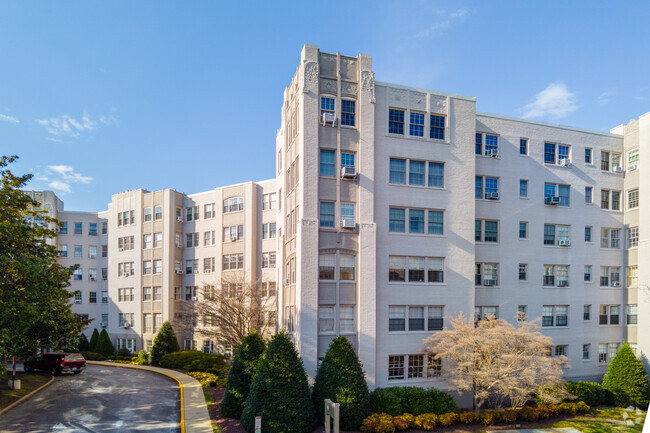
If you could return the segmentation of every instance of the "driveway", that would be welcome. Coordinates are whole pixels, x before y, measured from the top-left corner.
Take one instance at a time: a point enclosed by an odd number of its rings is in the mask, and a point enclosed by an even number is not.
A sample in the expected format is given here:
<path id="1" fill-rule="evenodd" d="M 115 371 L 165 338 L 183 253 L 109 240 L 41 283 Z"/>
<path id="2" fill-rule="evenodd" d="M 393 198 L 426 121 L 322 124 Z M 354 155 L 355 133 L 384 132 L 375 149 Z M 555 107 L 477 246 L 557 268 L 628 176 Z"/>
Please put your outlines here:
<path id="1" fill-rule="evenodd" d="M 61 433 L 121 432 L 176 433 L 180 432 L 180 393 L 177 382 L 165 376 L 145 371 L 92 365 L 87 365 L 86 371 L 77 375 L 63 375 L 56 378 L 54 383 L 0 417 L 0 432 Z"/>

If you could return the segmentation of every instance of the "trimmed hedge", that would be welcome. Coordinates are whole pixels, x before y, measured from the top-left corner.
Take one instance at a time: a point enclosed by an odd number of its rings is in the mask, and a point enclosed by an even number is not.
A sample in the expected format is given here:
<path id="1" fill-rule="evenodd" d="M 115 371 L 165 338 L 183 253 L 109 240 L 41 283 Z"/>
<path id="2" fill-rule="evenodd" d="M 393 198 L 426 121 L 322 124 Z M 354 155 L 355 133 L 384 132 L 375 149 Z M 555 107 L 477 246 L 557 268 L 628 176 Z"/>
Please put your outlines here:
<path id="1" fill-rule="evenodd" d="M 99 361 L 105 361 L 107 358 L 103 355 L 99 353 L 94 352 L 82 351 L 84 352 L 80 352 L 84 357 L 86 360 Z"/>
<path id="2" fill-rule="evenodd" d="M 374 413 L 385 413 L 396 416 L 406 413 L 412 414 L 416 416 L 425 413 L 441 414 L 457 411 L 457 407 L 451 396 L 445 392 L 432 388 L 427 389 L 416 387 L 392 387 L 388 388 L 378 388 L 373 391 L 370 396 L 370 410 Z"/>
<path id="3" fill-rule="evenodd" d="M 220 354 L 209 354 L 192 350 L 175 352 L 164 355 L 160 360 L 159 365 L 164 368 L 171 368 L 182 369 L 193 372 L 207 372 L 222 377 L 226 375 L 228 370 L 224 356 Z"/>
<path id="4" fill-rule="evenodd" d="M 608 391 L 605 390 L 601 384 L 592 382 L 585 382 L 582 381 L 578 382 L 567 382 L 567 390 L 576 397 L 576 401 L 582 401 L 591 406 L 600 406 L 608 403 Z"/>
<path id="5" fill-rule="evenodd" d="M 562 403 L 558 405 L 546 405 L 528 406 L 516 409 L 494 410 L 486 411 L 480 414 L 473 412 L 464 412 L 459 414 L 452 412 L 438 415 L 430 413 L 421 414 L 415 417 L 407 413 L 394 417 L 386 413 L 374 413 L 362 421 L 361 433 L 389 433 L 411 429 L 420 429 L 426 431 L 433 431 L 437 426 L 445 427 L 457 424 L 475 424 L 479 423 L 488 426 L 496 424 L 512 424 L 518 421 L 533 422 L 543 419 L 547 419 L 559 415 L 577 415 L 586 413 L 590 411 L 590 406 L 581 401 L 576 403 Z"/>

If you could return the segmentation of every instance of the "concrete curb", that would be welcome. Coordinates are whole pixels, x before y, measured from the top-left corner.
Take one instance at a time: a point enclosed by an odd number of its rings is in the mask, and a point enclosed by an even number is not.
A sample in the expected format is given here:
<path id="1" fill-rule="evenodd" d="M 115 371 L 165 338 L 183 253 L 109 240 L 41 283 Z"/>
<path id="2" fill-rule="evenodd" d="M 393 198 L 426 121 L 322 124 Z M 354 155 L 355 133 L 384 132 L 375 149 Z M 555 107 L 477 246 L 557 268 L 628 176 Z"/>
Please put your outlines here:
<path id="1" fill-rule="evenodd" d="M 27 394 L 11 404 L 5 408 L 0 410 L 0 416 L 7 412 L 14 407 L 20 404 L 51 384 L 52 384 L 55 379 L 53 375 L 48 382 L 42 385 L 28 394 Z"/>
<path id="2" fill-rule="evenodd" d="M 167 376 L 177 381 L 180 389 L 181 407 L 181 433 L 213 433 L 212 425 L 201 385 L 197 380 L 183 373 L 173 370 L 149 366 L 143 366 L 97 361 L 87 361 L 88 364 L 110 367 L 124 368 L 149 371 Z"/>

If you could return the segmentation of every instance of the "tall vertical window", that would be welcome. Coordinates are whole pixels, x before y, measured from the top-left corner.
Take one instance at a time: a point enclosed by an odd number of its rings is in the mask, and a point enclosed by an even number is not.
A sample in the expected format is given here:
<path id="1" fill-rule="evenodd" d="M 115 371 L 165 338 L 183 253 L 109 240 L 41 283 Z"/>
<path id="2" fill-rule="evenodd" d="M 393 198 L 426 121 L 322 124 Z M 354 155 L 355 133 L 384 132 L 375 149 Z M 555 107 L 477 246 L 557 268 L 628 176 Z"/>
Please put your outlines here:
<path id="1" fill-rule="evenodd" d="M 148 207 L 144 209 L 144 221 L 147 222 L 152 221 L 152 208 L 150 207 Z"/>
<path id="2" fill-rule="evenodd" d="M 319 257 L 319 280 L 335 280 L 335 272 L 336 256 L 333 254 L 321 254 Z"/>
<path id="3" fill-rule="evenodd" d="M 484 154 L 487 156 L 494 155 L 498 155 L 498 136 L 489 134 L 485 134 L 485 150 Z"/>
<path id="4" fill-rule="evenodd" d="M 590 344 L 583 344 L 583 360 L 589 360 L 590 358 Z"/>
<path id="5" fill-rule="evenodd" d="M 528 155 L 528 141 L 529 140 L 521 138 L 523 139 L 520 139 L 520 148 L 519 146 L 520 155 Z"/>
<path id="6" fill-rule="evenodd" d="M 548 143 L 547 141 L 544 145 L 544 163 L 555 164 L 556 162 L 556 145 L 553 143 Z"/>
<path id="7" fill-rule="evenodd" d="M 639 188 L 628 191 L 628 209 L 638 208 L 639 204 Z"/>
<path id="8" fill-rule="evenodd" d="M 526 180 L 520 180 L 520 191 L 519 193 L 521 198 L 525 198 L 528 197 L 528 181 Z"/>
<path id="9" fill-rule="evenodd" d="M 320 176 L 335 176 L 335 152 L 332 150 L 326 150 L 320 149 Z"/>
<path id="10" fill-rule="evenodd" d="M 80 222 L 75 222 L 74 225 L 74 234 L 77 235 L 81 235 L 82 233 L 82 223 Z"/>
<path id="11" fill-rule="evenodd" d="M 340 207 L 340 215 L 342 219 L 350 219 L 355 220 L 355 205 L 352 203 L 342 203 Z"/>
<path id="12" fill-rule="evenodd" d="M 430 234 L 443 235 L 443 211 L 434 211 L 430 210 L 428 213 L 428 233 Z"/>
<path id="13" fill-rule="evenodd" d="M 610 152 L 605 151 L 601 151 L 601 170 L 605 171 L 609 171 L 610 169 Z"/>
<path id="14" fill-rule="evenodd" d="M 410 160 L 409 163 L 409 185 L 420 185 L 425 186 L 425 161 L 418 161 Z"/>
<path id="15" fill-rule="evenodd" d="M 156 206 L 155 209 L 155 213 L 154 218 L 155 220 L 159 220 L 163 218 L 163 210 L 162 206 Z"/>
<path id="16" fill-rule="evenodd" d="M 405 233 L 405 209 L 401 208 L 390 208 L 389 213 L 389 232 L 398 232 Z"/>
<path id="17" fill-rule="evenodd" d="M 529 265 L 520 263 L 519 266 L 519 281 L 527 281 L 527 272 L 528 266 Z"/>
<path id="18" fill-rule="evenodd" d="M 628 170 L 632 170 L 636 169 L 637 166 L 638 168 L 639 156 L 639 151 L 640 150 L 636 149 L 631 151 L 628 154 Z"/>
<path id="19" fill-rule="evenodd" d="M 404 135 L 404 110 L 393 109 L 389 109 L 389 133 Z"/>
<path id="20" fill-rule="evenodd" d="M 390 158 L 390 165 L 389 182 L 396 184 L 406 184 L 406 160 L 401 159 Z"/>
<path id="21" fill-rule="evenodd" d="M 341 152 L 341 167 L 348 167 L 355 168 L 355 154 L 353 153 L 345 152 Z"/>
<path id="22" fill-rule="evenodd" d="M 334 202 L 320 202 L 320 227 L 334 227 L 335 211 Z"/>
<path id="23" fill-rule="evenodd" d="M 482 137 L 483 137 L 482 133 L 476 133 L 475 136 L 475 154 L 480 155 L 481 155 L 482 151 L 482 144 L 483 142 Z"/>
<path id="24" fill-rule="evenodd" d="M 446 117 L 432 114 L 430 116 L 430 138 L 444 140 L 445 138 L 445 118 Z"/>
<path id="25" fill-rule="evenodd" d="M 325 113 L 334 113 L 335 109 L 335 100 L 334 98 L 326 97 L 321 97 L 321 118 L 324 112 Z"/>
<path id="26" fill-rule="evenodd" d="M 475 179 L 475 198 L 480 199 L 484 198 L 483 197 L 483 177 L 481 176 L 476 176 Z"/>
<path id="27" fill-rule="evenodd" d="M 410 116 L 409 135 L 413 136 L 424 137 L 424 113 L 412 112 L 411 111 Z"/>
<path id="28" fill-rule="evenodd" d="M 584 268 L 584 274 L 583 278 L 585 282 L 589 282 L 591 281 L 592 267 L 591 265 L 585 265 Z"/>
<path id="29" fill-rule="evenodd" d="M 528 223 L 526 222 L 520 222 L 519 225 L 519 238 L 522 239 L 527 239 L 527 233 Z"/>
<path id="30" fill-rule="evenodd" d="M 592 242 L 592 227 L 590 226 L 585 226 L 585 242 Z"/>
<path id="31" fill-rule="evenodd" d="M 585 188 L 585 203 L 590 204 L 593 202 L 593 188 L 588 186 L 586 187 Z"/>
<path id="32" fill-rule="evenodd" d="M 341 100 L 341 125 L 348 126 L 355 126 L 355 101 L 345 100 Z"/>
<path id="33" fill-rule="evenodd" d="M 354 333 L 356 328 L 355 325 L 355 306 L 349 306 L 341 305 L 339 308 L 339 331 L 342 333 Z"/>
<path id="34" fill-rule="evenodd" d="M 444 164 L 440 163 L 429 162 L 428 185 L 430 187 L 437 187 L 441 188 L 444 187 Z"/>
<path id="35" fill-rule="evenodd" d="M 635 227 L 630 227 L 628 230 L 628 248 L 638 247 L 639 235 L 639 227 L 637 226 Z"/>
<path id="36" fill-rule="evenodd" d="M 590 148 L 585 148 L 585 163 L 588 164 L 592 164 L 593 160 L 592 155 L 592 149 Z"/>
<path id="37" fill-rule="evenodd" d="M 424 233 L 424 210 L 409 209 L 409 233 Z"/>

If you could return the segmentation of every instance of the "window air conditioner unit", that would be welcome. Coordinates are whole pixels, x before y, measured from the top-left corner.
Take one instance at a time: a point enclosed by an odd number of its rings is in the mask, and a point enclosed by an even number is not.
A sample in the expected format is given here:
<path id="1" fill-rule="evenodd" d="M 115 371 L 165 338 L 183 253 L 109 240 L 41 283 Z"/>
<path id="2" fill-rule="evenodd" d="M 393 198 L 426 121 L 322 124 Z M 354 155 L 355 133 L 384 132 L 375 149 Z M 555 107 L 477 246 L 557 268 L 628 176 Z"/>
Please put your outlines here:
<path id="1" fill-rule="evenodd" d="M 182 217 L 178 216 L 176 217 L 176 221 L 182 223 L 183 221 Z"/>
<path id="2" fill-rule="evenodd" d="M 196 296 L 192 296 L 191 300 L 193 301 L 197 301 L 197 297 Z"/>
<path id="3" fill-rule="evenodd" d="M 131 276 L 130 275 L 130 273 L 131 272 L 128 271 L 124 272 L 124 276 L 127 277 Z"/>
<path id="4" fill-rule="evenodd" d="M 183 274 L 183 271 L 181 270 L 176 270 L 175 273 L 178 274 Z"/>
<path id="5" fill-rule="evenodd" d="M 130 323 L 126 322 L 125 321 L 123 325 L 124 329 L 127 329 L 131 327 Z"/>
<path id="6" fill-rule="evenodd" d="M 124 251 L 124 247 L 119 247 L 119 251 L 121 252 Z"/>
<path id="7" fill-rule="evenodd" d="M 496 284 L 496 280 L 494 279 L 484 279 L 483 284 L 485 286 L 495 286 Z"/>
<path id="8" fill-rule="evenodd" d="M 356 227 L 356 223 L 354 219 L 350 218 L 343 218 L 340 220 L 341 228 L 346 229 L 353 229 Z"/>
<path id="9" fill-rule="evenodd" d="M 568 287 L 568 281 L 566 280 L 558 280 L 557 282 L 557 286 L 560 287 Z"/>
<path id="10" fill-rule="evenodd" d="M 75 299 L 74 302 L 74 304 L 80 304 L 83 302 L 80 300 Z"/>
<path id="11" fill-rule="evenodd" d="M 558 241 L 558 244 L 559 246 L 568 247 L 572 244 L 571 243 L 569 239 L 562 239 Z"/>
<path id="12" fill-rule="evenodd" d="M 96 278 L 94 277 L 89 277 L 90 279 L 90 281 L 96 281 Z"/>
<path id="13" fill-rule="evenodd" d="M 99 325 L 100 327 L 105 328 L 107 327 L 107 323 L 105 322 L 100 322 Z"/>
<path id="14" fill-rule="evenodd" d="M 341 168 L 341 177 L 345 179 L 346 178 L 354 178 L 357 176 L 357 172 L 355 167 L 347 167 L 347 166 Z"/>
<path id="15" fill-rule="evenodd" d="M 560 202 L 560 197 L 558 196 L 547 196 L 549 197 L 545 197 L 545 204 L 550 205 L 558 205 Z"/>
<path id="16" fill-rule="evenodd" d="M 192 273 L 197 274 L 199 273 L 199 272 L 198 268 L 193 270 L 195 271 Z"/>
<path id="17" fill-rule="evenodd" d="M 620 282 L 612 282 L 611 285 L 613 287 L 620 287 L 621 283 L 620 285 Z"/>
<path id="18" fill-rule="evenodd" d="M 486 156 L 493 157 L 495 158 L 499 156 L 499 152 L 498 149 L 490 149 L 485 151 L 486 155 Z"/>
<path id="19" fill-rule="evenodd" d="M 566 167 L 570 167 L 571 165 L 571 161 L 567 158 L 560 158 L 558 161 L 558 165 Z"/>
<path id="20" fill-rule="evenodd" d="M 334 112 L 323 112 L 321 115 L 321 122 L 323 126 L 327 124 L 327 123 L 331 123 L 333 127 L 334 126 L 335 126 L 336 117 Z"/>
<path id="21" fill-rule="evenodd" d="M 285 278 L 283 281 L 283 283 L 284 285 L 288 285 L 290 282 L 288 278 Z"/>
<path id="22" fill-rule="evenodd" d="M 497 192 L 493 192 L 489 193 L 486 193 L 485 196 L 486 199 L 495 200 L 499 199 L 499 193 Z"/>
<path id="23" fill-rule="evenodd" d="M 614 166 L 613 168 L 612 166 L 612 171 L 615 173 L 622 173 L 623 171 L 622 167 L 618 166 Z"/>
<path id="24" fill-rule="evenodd" d="M 636 164 L 632 164 L 634 165 L 629 165 L 628 167 L 628 171 L 634 171 L 638 169 L 638 165 Z"/>
<path id="25" fill-rule="evenodd" d="M 238 237 L 236 236 L 231 236 L 230 239 L 231 243 L 232 242 L 238 241 Z"/>

